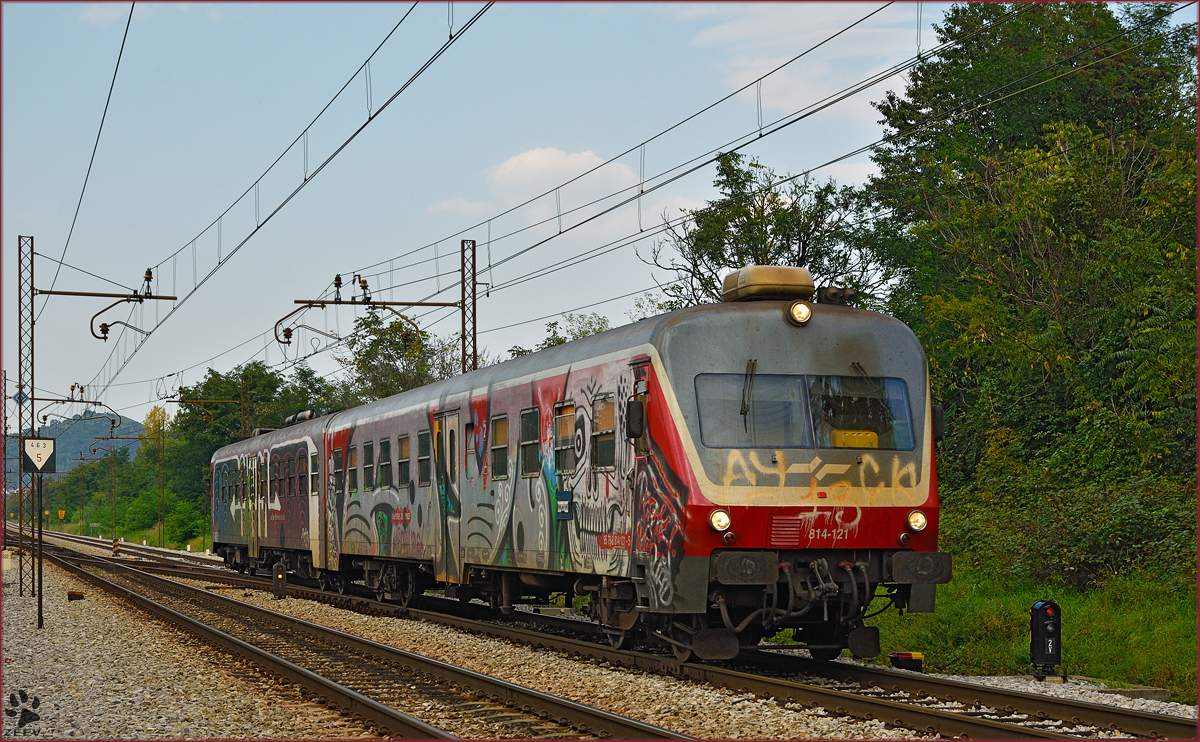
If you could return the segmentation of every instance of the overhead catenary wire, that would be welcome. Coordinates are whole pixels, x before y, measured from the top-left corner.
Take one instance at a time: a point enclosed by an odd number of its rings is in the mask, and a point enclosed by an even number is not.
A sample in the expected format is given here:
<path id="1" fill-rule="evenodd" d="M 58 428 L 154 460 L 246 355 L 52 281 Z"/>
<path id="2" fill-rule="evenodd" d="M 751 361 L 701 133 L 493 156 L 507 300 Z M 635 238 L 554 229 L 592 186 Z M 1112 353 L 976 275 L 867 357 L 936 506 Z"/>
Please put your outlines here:
<path id="1" fill-rule="evenodd" d="M 120 283 L 73 265 L 35 251 L 33 254 L 38 257 L 51 261 L 59 265 L 79 272 L 100 280 L 135 293 L 135 289 Z"/>
<path id="2" fill-rule="evenodd" d="M 368 126 L 468 30 L 473 26 L 494 3 L 488 2 L 462 26 L 458 34 L 447 41 L 359 127 L 341 144 L 302 182 L 289 194 L 245 237 L 210 271 L 193 287 L 192 291 L 180 298 L 157 326 L 144 337 L 137 341 L 134 350 L 105 382 L 102 391 L 119 375 L 149 338 L 151 333 L 174 315 L 177 310 L 251 239 L 256 234 L 277 214 L 318 174 L 331 162 Z M 98 376 L 93 378 L 94 383 Z"/>
<path id="3" fill-rule="evenodd" d="M 112 96 L 130 26 L 135 5 L 134 1 L 131 6 L 127 23 L 123 36 L 101 120 L 99 126 L 83 184 L 66 241 L 52 280 L 49 290 L 53 290 L 65 258 L 76 223 L 90 176 Z M 46 295 L 41 307 L 34 318 L 35 322 L 39 319 L 47 304 L 50 297 Z"/>
<path id="4" fill-rule="evenodd" d="M 862 153 L 888 141 L 910 135 L 930 126 L 947 121 L 956 116 L 972 112 L 1053 81 L 1070 74 L 1076 73 L 1121 54 L 1126 53 L 1166 35 L 1161 34 L 1081 66 L 1000 97 L 992 99 L 968 109 L 962 110 L 975 102 L 1016 85 L 1052 68 L 1066 63 L 1082 54 L 1109 43 L 1140 27 L 1153 23 L 1194 3 L 1194 2 L 1179 7 L 1157 19 L 1153 19 L 1069 56 L 1048 65 L 1039 70 L 999 86 L 979 95 L 940 117 L 886 136 L 870 144 L 847 153 L 794 175 L 783 178 L 770 185 L 751 192 L 751 196 L 767 192 L 826 167 Z M 561 264 L 567 261 L 560 261 L 560 267 L 548 270 L 536 269 L 532 273 L 540 272 L 540 277 L 571 266 Z M 539 242 L 508 258 L 510 259 L 548 241 L 554 237 Z M 525 281 L 521 280 L 499 285 L 494 290 L 501 290 Z M 618 245 L 604 252 L 610 252 L 625 245 Z M 689 217 L 685 216 L 675 220 L 676 223 Z M 419 316 L 429 316 L 437 309 Z M 441 321 L 444 317 L 431 324 Z"/>
<path id="5" fill-rule="evenodd" d="M 637 184 L 623 188 L 562 212 L 568 216 L 628 192 L 636 195 L 601 211 L 591 217 L 559 231 L 564 233 L 624 206 L 648 192 L 654 191 L 714 162 L 713 155 L 737 150 L 754 143 L 758 139 L 776 133 L 787 126 L 809 117 L 908 69 L 923 60 L 915 56 L 771 122 L 766 125 L 774 128 L 764 133 L 756 129 L 653 176 L 649 180 L 663 178 L 684 168 L 688 169 L 646 190 L 644 178 Z M 938 54 L 962 43 L 1020 14 L 1029 11 L 1027 7 L 1014 10 L 964 37 L 944 44 L 926 53 L 923 58 Z M 489 237 L 489 243 L 506 239 L 562 219 L 557 215 L 553 215 L 511 231 L 496 238 Z M 406 264 L 395 270 L 401 270 L 433 262 L 433 257 Z M 498 215 L 494 219 L 552 193 L 548 191 L 539 196 Z M 363 272 L 382 263 L 378 263 L 356 271 L 371 279 L 384 274 Z M 397 255 L 392 261 L 410 255 L 430 247 L 432 244 Z M 506 262 L 516 256 L 509 256 L 489 265 L 489 270 Z M 475 225 L 450 236 L 459 236 L 481 225 Z M 559 235 L 555 234 L 538 244 L 525 249 L 521 254 Z M 586 172 L 559 186 L 554 191 L 584 176 Z M 487 223 L 490 231 L 490 219 Z M 601 165 L 587 172 L 598 169 Z"/>
<path id="6" fill-rule="evenodd" d="M 544 275 L 554 272 L 554 270 L 545 270 L 544 267 L 539 269 L 532 274 L 527 274 L 511 279 L 503 284 L 497 284 L 490 272 L 495 266 L 508 261 L 517 256 L 514 255 L 507 257 L 498 262 L 491 260 L 489 254 L 489 275 L 491 279 L 491 284 L 489 287 L 489 291 L 493 288 L 500 289 L 514 286 Z M 937 54 L 951 47 L 958 45 L 980 33 L 996 26 L 1005 21 L 1010 19 L 1023 12 L 1027 12 L 1027 8 L 1021 8 L 1010 12 L 1001 18 L 994 21 L 981 27 L 967 37 L 958 39 L 954 41 L 944 44 L 926 53 L 926 57 Z M 632 244 L 632 242 L 624 243 L 625 238 L 621 238 L 598 248 L 594 248 L 587 253 L 592 253 L 580 259 L 578 256 L 560 262 L 561 266 L 559 269 L 570 267 L 578 262 L 602 255 Z M 889 71 L 885 71 L 877 75 L 872 76 L 861 82 L 844 89 L 818 102 L 818 104 L 824 103 L 828 105 L 831 105 L 845 98 L 848 95 L 868 84 L 877 84 L 883 75 L 889 74 Z M 196 368 L 224 355 L 239 347 L 242 347 L 258 338 L 260 335 L 255 335 L 254 337 L 234 347 L 234 348 L 217 355 L 207 361 L 195 364 L 186 370 L 191 370 L 192 368 Z M 389 265 L 389 274 L 397 270 L 403 270 L 412 266 L 430 262 L 436 262 L 436 255 L 434 258 L 430 258 L 425 260 L 419 261 L 395 268 L 394 265 Z M 390 290 L 404 286 L 412 285 L 426 280 L 430 280 L 435 277 L 429 277 L 397 284 L 393 284 L 390 286 L 380 288 L 387 288 Z M 892 75 L 895 71 L 899 71 L 921 60 L 914 57 L 899 64 L 894 66 L 892 69 Z M 654 236 L 664 231 L 664 227 L 659 227 L 646 234 L 641 235 L 642 238 L 646 238 Z M 436 276 L 440 281 L 440 277 L 447 276 L 456 275 L 457 271 L 449 271 L 445 273 L 438 271 Z M 443 290 L 447 289 L 451 289 L 458 286 L 462 282 L 455 282 L 445 287 L 438 287 Z M 490 235 L 490 219 L 486 223 L 489 231 L 488 246 L 490 255 L 490 246 L 493 241 Z M 439 291 L 420 299 L 423 301 L 431 299 L 441 292 Z M 676 224 L 688 217 L 684 216 L 672 221 L 671 224 Z M 335 315 L 335 321 L 339 322 L 338 334 L 340 335 L 340 318 Z M 806 51 L 794 57 L 792 61 L 801 57 L 808 52 Z M 429 316 L 432 312 L 428 312 L 418 316 L 422 317 Z M 639 192 L 644 192 L 643 186 L 639 183 Z M 409 253 L 405 253 L 396 257 L 401 257 L 416 251 L 410 251 Z M 534 245 L 521 252 L 526 252 L 530 249 L 538 245 Z M 812 169 L 814 170 L 825 166 L 824 164 Z M 319 352 L 324 352 L 329 349 L 326 348 Z M 777 123 L 784 119 L 780 119 L 773 123 Z M 693 115 L 688 118 L 692 118 L 699 113 Z M 717 150 L 710 150 L 709 154 Z M 723 100 L 727 99 L 730 96 L 726 96 Z M 680 122 L 680 124 L 676 124 L 675 127 L 679 125 L 684 122 Z M 785 65 L 781 65 L 779 69 L 787 64 L 786 62 Z M 393 261 L 398 258 L 393 258 L 391 261 Z M 131 382 L 131 384 L 137 383 L 139 382 Z M 551 220 L 556 217 L 550 217 Z M 750 85 L 748 85 L 743 88 L 744 89 Z M 633 151 L 632 147 L 629 151 Z M 573 225 L 577 227 L 581 225 Z M 440 310 L 432 310 L 436 312 Z M 383 265 L 381 263 L 376 265 Z M 716 105 L 716 103 L 712 104 L 712 105 Z M 711 104 L 708 108 L 711 108 Z M 576 176 L 581 178 L 582 176 Z M 549 219 L 545 220 L 549 222 Z M 517 231 L 523 231 L 522 229 Z M 377 273 L 372 275 L 378 275 Z M 444 316 L 450 316 L 448 314 Z M 664 130 L 669 131 L 670 129 Z M 869 15 L 865 17 L 870 17 Z M 684 119 L 685 121 L 689 119 Z M 669 170 L 665 172 L 670 172 Z M 656 188 L 660 186 L 655 186 Z M 739 91 L 735 91 L 735 93 Z"/>
<path id="7" fill-rule="evenodd" d="M 546 191 L 467 228 L 460 230 L 437 241 L 440 242 L 453 239 L 483 226 L 488 222 L 510 214 L 541 199 L 550 195 L 556 191 L 579 180 L 613 162 L 658 139 L 755 85 L 762 80 L 778 72 L 857 26 L 894 4 L 894 0 L 883 5 L 854 22 L 825 38 L 757 78 L 675 123 L 656 134 L 629 148 L 612 158 L 581 173 Z M 347 272 L 368 275 L 367 271 L 381 266 L 389 260 L 396 260 L 433 247 L 435 243 L 430 243 L 390 258 Z"/>
<path id="8" fill-rule="evenodd" d="M 1194 0 L 1155 19 L 1151 19 L 1068 56 L 1046 65 L 1040 69 L 981 94 L 963 103 L 959 107 L 937 118 L 881 138 L 871 143 L 814 167 L 779 180 L 769 188 L 781 186 L 819 170 L 863 153 L 887 142 L 907 136 L 957 116 L 972 112 L 1061 78 L 1078 72 L 1161 38 L 1164 34 L 1153 37 L 1104 57 L 998 98 L 992 99 L 966 110 L 965 107 L 1030 79 L 1044 72 L 1067 63 L 1088 52 L 1113 42 L 1133 31 L 1154 23 L 1195 3 Z M 651 187 L 646 192 L 656 190 L 716 161 L 716 157 L 711 157 L 681 173 Z M 638 197 L 640 193 L 566 228 L 568 231 L 598 218 L 628 204 Z M 550 236 L 498 261 L 494 265 L 501 265 L 534 249 L 556 238 L 558 234 Z M 780 119 L 778 125 L 764 136 L 775 133 L 812 114 L 806 113 L 789 120 Z M 748 140 L 737 146 L 730 148 L 726 152 L 736 152 L 754 141 Z M 835 103 L 854 93 L 839 94 Z M 765 188 L 755 191 L 753 196 L 770 189 Z"/>
<path id="9" fill-rule="evenodd" d="M 963 104 L 956 109 L 946 114 L 939 119 L 927 121 L 920 125 L 912 127 L 903 131 L 892 134 L 868 146 L 834 159 L 791 177 L 774 183 L 771 187 L 778 187 L 784 183 L 804 175 L 833 163 L 841 161 L 852 155 L 877 145 L 889 139 L 893 139 L 914 133 L 921 128 L 929 126 L 947 120 L 952 117 L 964 113 L 968 113 L 972 111 L 977 110 L 982 107 L 1021 93 L 1047 83 L 1064 76 L 1085 69 L 1090 66 L 1104 61 L 1111 58 L 1117 54 L 1127 52 L 1149 42 L 1161 37 L 1159 36 L 1150 38 L 1140 44 L 1124 49 L 1113 54 L 1083 66 L 1075 68 L 1061 75 L 1048 79 L 1027 87 L 1005 96 L 988 101 L 964 112 L 962 108 L 977 100 L 988 96 L 994 93 L 1008 88 L 1021 82 L 1054 66 L 1062 64 L 1079 55 L 1076 54 L 1046 66 L 1040 70 L 1031 74 L 1005 84 L 978 96 L 974 99 Z M 1112 41 L 1125 34 L 1120 34 L 1086 49 L 1078 53 L 1080 54 Z M 1194 3 L 1190 3 L 1176 9 L 1175 12 Z M 511 281 L 503 287 L 515 285 L 514 281 Z M 324 352 L 328 350 L 328 347 L 316 352 Z M 501 328 L 492 328 L 489 332 Z M 527 321 L 529 322 L 538 321 L 537 319 Z M 314 354 L 310 354 L 304 357 L 310 357 Z M 619 244 L 617 247 L 624 246 Z M 203 364 L 195 364 L 198 366 Z M 576 311 L 574 310 L 566 310 L 569 311 Z M 554 271 L 547 271 L 547 273 Z M 255 338 L 260 337 L 256 335 Z"/>
<path id="10" fill-rule="evenodd" d="M 305 172 L 301 187 L 309 181 L 316 173 L 308 173 L 307 133 L 312 127 L 348 87 L 369 62 L 396 32 L 416 7 L 418 3 L 414 2 L 397 23 L 371 53 L 360 67 L 356 69 L 343 85 L 314 117 L 297 138 L 286 147 L 283 151 L 245 191 L 240 195 L 215 219 L 187 243 L 183 245 L 154 266 L 155 271 L 160 270 L 169 259 L 172 263 L 172 270 L 174 275 L 176 258 L 186 249 L 191 248 L 193 283 L 192 289 L 183 297 L 172 302 L 172 310 L 165 317 L 158 321 L 155 329 L 168 319 L 203 283 L 198 277 L 198 269 L 196 243 L 201 237 L 215 226 L 219 229 L 225 216 L 253 190 L 256 194 L 260 182 L 283 158 L 295 146 L 297 141 L 303 140 L 304 146 L 304 158 Z M 209 275 L 216 272 L 232 254 L 221 260 L 220 251 L 218 247 L 218 264 Z M 114 377 L 124 368 L 123 364 L 120 369 L 117 369 L 104 385 L 104 389 L 108 388 Z M 254 235 L 265 222 L 260 222 L 256 215 L 257 226 L 250 236 Z M 281 207 L 294 196 L 299 189 L 296 190 L 279 206 Z M 93 383 L 103 374 L 103 369 L 92 379 Z M 112 358 L 111 352 L 109 358 L 106 362 L 106 366 Z M 121 333 L 122 338 L 126 331 L 123 327 Z M 356 135 L 361 128 L 351 136 L 351 140 Z M 369 117 L 367 124 L 374 118 Z M 144 343 L 148 336 L 141 341 Z M 329 161 L 334 157 L 330 156 Z M 218 245 L 220 240 L 218 237 Z M 270 215 L 273 216 L 275 212 Z"/>

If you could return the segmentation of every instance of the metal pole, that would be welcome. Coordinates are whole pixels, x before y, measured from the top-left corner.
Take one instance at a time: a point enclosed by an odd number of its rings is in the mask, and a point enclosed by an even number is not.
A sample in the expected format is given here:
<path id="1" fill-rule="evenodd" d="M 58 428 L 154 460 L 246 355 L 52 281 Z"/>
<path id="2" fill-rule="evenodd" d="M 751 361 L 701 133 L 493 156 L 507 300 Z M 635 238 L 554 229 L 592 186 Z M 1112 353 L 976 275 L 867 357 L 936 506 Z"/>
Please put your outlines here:
<path id="1" fill-rule="evenodd" d="M 8 444 L 7 391 L 7 370 L 0 370 L 0 432 L 3 443 L 3 466 L 2 481 L 4 509 L 3 519 L 7 522 L 9 510 L 8 491 L 7 485 L 8 479 Z M 4 544 L 4 530 L 0 530 L 0 549 Z"/>
<path id="2" fill-rule="evenodd" d="M 159 504 L 159 546 L 165 548 L 165 407 L 163 410 L 163 423 L 159 433 L 158 471 L 160 483 Z"/>
<path id="3" fill-rule="evenodd" d="M 115 525 L 116 519 L 116 485 L 115 481 L 116 461 L 115 445 L 110 443 L 109 455 L 110 457 L 110 510 L 111 534 L 114 539 L 116 538 L 116 529 Z"/>
<path id="4" fill-rule="evenodd" d="M 37 543 L 37 584 L 38 618 L 37 623 L 38 629 L 42 629 L 44 624 L 43 617 L 42 563 L 43 547 L 43 485 L 44 475 L 38 473 L 37 478 L 37 506 L 38 510 Z"/>
<path id="5" fill-rule="evenodd" d="M 461 365 L 463 373 L 478 368 L 476 300 L 477 300 L 476 267 L 476 241 L 463 239 L 461 243 L 461 349 L 462 356 Z"/>
<path id="6" fill-rule="evenodd" d="M 17 389 L 18 419 L 18 457 L 24 448 L 24 439 L 28 432 L 32 433 L 35 423 L 34 414 L 34 259 L 34 238 L 30 236 L 18 236 L 18 311 L 19 369 Z M 35 525 L 33 521 L 35 502 L 33 475 L 24 473 L 23 467 L 18 467 L 17 478 L 19 496 L 18 517 L 18 529 L 20 549 L 18 565 L 18 596 L 25 596 L 27 587 L 31 596 L 36 592 L 32 550 Z"/>

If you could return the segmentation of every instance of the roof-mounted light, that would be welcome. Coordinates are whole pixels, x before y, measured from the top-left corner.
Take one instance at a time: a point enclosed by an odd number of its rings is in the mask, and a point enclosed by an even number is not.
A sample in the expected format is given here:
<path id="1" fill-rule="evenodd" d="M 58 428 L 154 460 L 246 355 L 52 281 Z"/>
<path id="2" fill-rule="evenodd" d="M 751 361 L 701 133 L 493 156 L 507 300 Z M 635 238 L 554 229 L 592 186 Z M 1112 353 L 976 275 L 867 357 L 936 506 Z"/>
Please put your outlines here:
<path id="1" fill-rule="evenodd" d="M 811 318 L 812 312 L 810 305 L 806 302 L 802 301 L 797 301 L 790 305 L 786 314 L 787 321 L 792 324 L 799 327 L 805 326 Z"/>

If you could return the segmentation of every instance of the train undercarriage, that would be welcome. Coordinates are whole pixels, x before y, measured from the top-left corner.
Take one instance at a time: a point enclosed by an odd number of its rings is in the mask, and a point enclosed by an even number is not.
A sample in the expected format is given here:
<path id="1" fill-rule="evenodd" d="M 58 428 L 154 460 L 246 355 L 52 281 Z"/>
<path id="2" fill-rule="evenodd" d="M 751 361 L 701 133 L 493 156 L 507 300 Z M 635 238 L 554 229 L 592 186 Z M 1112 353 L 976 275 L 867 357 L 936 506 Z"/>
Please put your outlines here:
<path id="1" fill-rule="evenodd" d="M 476 599 L 503 613 L 511 614 L 517 605 L 545 606 L 559 601 L 601 625 L 612 646 L 619 648 L 642 642 L 670 649 L 680 659 L 731 659 L 743 650 L 788 629 L 816 660 L 831 660 L 848 648 L 855 657 L 873 657 L 880 653 L 878 628 L 866 626 L 864 620 L 891 607 L 912 612 L 932 612 L 934 583 L 949 580 L 949 560 L 942 555 L 904 551 L 719 551 L 712 555 L 704 612 L 663 612 L 650 610 L 637 578 L 520 571 L 488 567 L 469 567 L 460 585 L 438 585 L 431 563 L 344 555 L 339 570 L 313 569 L 310 552 L 284 549 L 260 549 L 257 558 L 251 558 L 246 547 L 227 545 L 217 548 L 228 568 L 253 574 L 272 570 L 281 561 L 288 572 L 307 580 L 315 580 L 323 589 L 344 593 L 356 582 L 373 591 L 377 599 L 405 606 L 424 591 L 442 589 L 446 597 L 468 602 Z"/>

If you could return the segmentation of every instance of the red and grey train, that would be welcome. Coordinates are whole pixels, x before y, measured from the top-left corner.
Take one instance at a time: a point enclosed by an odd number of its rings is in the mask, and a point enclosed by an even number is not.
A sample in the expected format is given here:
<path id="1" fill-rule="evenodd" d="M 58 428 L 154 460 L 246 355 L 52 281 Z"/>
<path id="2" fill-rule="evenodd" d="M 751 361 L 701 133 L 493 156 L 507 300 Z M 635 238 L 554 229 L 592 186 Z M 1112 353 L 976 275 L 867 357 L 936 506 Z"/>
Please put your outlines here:
<path id="1" fill-rule="evenodd" d="M 671 647 L 679 657 L 727 658 L 786 627 L 818 657 L 833 658 L 848 646 L 857 657 L 879 653 L 878 631 L 863 624 L 872 607 L 933 611 L 935 585 L 950 580 L 950 557 L 937 551 L 938 504 L 933 442 L 940 434 L 940 409 L 931 405 L 926 355 L 911 330 L 893 318 L 835 301 L 837 290 L 817 293 L 805 268 L 752 266 L 726 277 L 723 302 L 664 314 L 323 417 L 298 412 L 281 428 L 223 447 L 212 456 L 213 545 L 233 570 L 285 569 L 339 591 L 358 581 L 382 598 L 404 603 L 429 588 L 512 612 L 514 604 L 544 602 L 554 593 L 587 597 L 590 614 L 618 646 L 634 638 Z"/>

